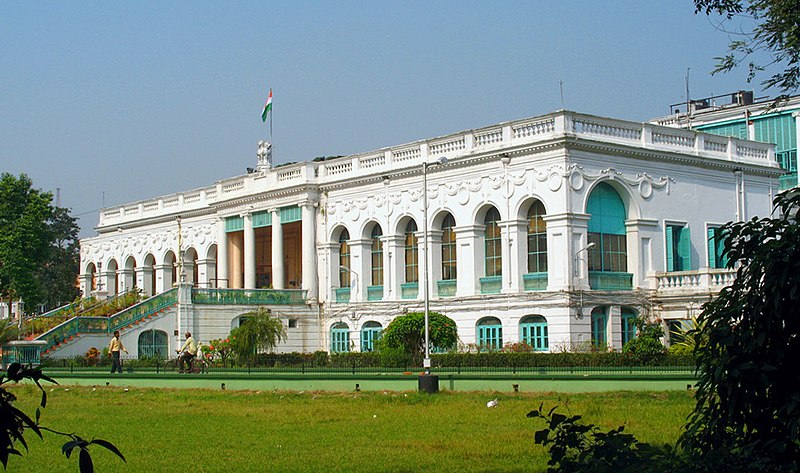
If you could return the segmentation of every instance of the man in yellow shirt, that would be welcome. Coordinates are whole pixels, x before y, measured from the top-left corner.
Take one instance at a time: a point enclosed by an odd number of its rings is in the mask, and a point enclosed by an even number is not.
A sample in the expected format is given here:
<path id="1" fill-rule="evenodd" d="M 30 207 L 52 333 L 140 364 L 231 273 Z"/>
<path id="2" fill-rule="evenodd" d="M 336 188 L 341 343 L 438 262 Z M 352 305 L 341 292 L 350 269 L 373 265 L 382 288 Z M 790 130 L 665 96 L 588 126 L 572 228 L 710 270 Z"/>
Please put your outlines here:
<path id="1" fill-rule="evenodd" d="M 192 368 L 193 360 L 196 355 L 198 348 L 198 346 L 190 332 L 185 332 L 186 341 L 178 351 L 179 355 L 178 359 L 179 363 L 179 373 L 191 372 Z M 188 371 L 186 367 L 188 361 Z"/>
<path id="2" fill-rule="evenodd" d="M 112 358 L 112 366 L 111 371 L 112 375 L 116 371 L 122 374 L 122 370 L 120 356 L 120 351 L 124 351 L 127 355 L 128 353 L 124 347 L 120 339 L 120 333 L 118 330 L 114 332 L 114 335 L 109 344 L 108 348 L 109 354 Z"/>

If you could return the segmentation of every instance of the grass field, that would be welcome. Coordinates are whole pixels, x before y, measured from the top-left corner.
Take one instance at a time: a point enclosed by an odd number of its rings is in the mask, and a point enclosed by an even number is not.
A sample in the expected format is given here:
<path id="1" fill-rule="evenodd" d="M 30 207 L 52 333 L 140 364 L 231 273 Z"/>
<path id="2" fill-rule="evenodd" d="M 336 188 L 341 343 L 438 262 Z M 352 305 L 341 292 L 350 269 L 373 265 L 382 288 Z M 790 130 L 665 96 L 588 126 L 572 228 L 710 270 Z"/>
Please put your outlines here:
<path id="1" fill-rule="evenodd" d="M 586 420 L 608 428 L 624 425 L 641 440 L 658 444 L 675 441 L 693 404 L 692 393 L 684 391 L 662 392 L 623 392 L 576 394 L 532 393 L 507 394 L 487 392 L 423 394 L 412 392 L 370 392 L 348 393 L 135 388 L 72 386 L 47 386 L 48 404 L 42 415 L 42 424 L 55 429 L 106 439 L 116 444 L 127 458 L 127 465 L 102 448 L 93 448 L 96 471 L 103 472 L 447 472 L 502 472 L 545 471 L 546 451 L 533 443 L 533 433 L 543 426 L 525 415 L 543 403 L 545 407 L 562 406 L 561 412 L 583 415 Z M 77 457 L 66 460 L 60 451 L 62 438 L 46 433 L 44 442 L 28 434 L 30 451 L 9 461 L 8 471 L 45 472 L 78 472 Z M 34 387 L 22 385 L 10 387 L 20 400 L 17 405 L 32 415 L 39 398 Z M 486 402 L 496 397 L 500 400 L 496 408 L 486 408 Z"/>

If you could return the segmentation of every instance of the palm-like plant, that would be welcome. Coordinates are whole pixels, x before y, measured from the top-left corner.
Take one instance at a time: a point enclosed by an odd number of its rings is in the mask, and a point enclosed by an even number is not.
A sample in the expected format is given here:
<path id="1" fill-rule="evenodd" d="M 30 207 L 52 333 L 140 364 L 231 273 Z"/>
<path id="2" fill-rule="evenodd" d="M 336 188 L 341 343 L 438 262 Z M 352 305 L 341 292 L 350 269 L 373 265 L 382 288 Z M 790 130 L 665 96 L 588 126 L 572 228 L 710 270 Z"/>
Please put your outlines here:
<path id="1" fill-rule="evenodd" d="M 230 336 L 231 346 L 240 363 L 260 352 L 267 352 L 275 348 L 278 343 L 286 339 L 286 330 L 280 319 L 272 316 L 270 310 L 260 307 L 254 310 L 241 315 L 243 320 L 240 326 L 232 330 Z"/>

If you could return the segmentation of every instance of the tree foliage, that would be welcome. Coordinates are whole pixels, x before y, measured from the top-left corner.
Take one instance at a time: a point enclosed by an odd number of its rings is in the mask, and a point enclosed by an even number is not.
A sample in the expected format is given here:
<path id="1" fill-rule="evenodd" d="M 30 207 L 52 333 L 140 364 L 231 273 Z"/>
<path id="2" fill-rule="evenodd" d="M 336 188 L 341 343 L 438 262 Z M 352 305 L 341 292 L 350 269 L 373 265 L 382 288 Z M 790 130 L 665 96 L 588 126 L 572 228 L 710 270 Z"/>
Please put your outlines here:
<path id="1" fill-rule="evenodd" d="M 32 188 L 32 181 L 24 174 L 17 178 L 4 172 L 0 178 L 0 293 L 4 300 L 13 301 L 21 297 L 28 304 L 35 305 L 43 300 L 43 286 L 37 274 L 48 256 L 51 235 L 48 225 L 52 212 L 50 205 L 51 195 Z"/>
<path id="2" fill-rule="evenodd" d="M 727 72 L 746 62 L 749 72 L 748 81 L 752 80 L 759 73 L 773 67 L 783 68 L 762 82 L 764 89 L 777 88 L 782 93 L 776 100 L 784 99 L 796 92 L 800 86 L 800 6 L 798 0 L 695 0 L 696 13 L 722 16 L 719 27 L 732 37 L 727 55 L 716 58 L 718 62 L 713 73 Z M 730 26 L 732 21 L 746 16 L 753 26 L 743 27 L 738 25 Z M 753 59 L 761 53 L 768 55 L 766 60 Z"/>
<path id="3" fill-rule="evenodd" d="M 33 188 L 32 180 L 22 173 L 18 178 L 4 172 L 0 177 L 0 299 L 7 301 L 23 300 L 29 309 L 43 303 L 53 308 L 74 300 L 78 293 L 75 283 L 75 275 L 78 269 L 79 253 L 78 228 L 75 220 L 66 209 L 52 206 L 52 194 Z"/>
<path id="4" fill-rule="evenodd" d="M 62 446 L 62 453 L 69 459 L 74 451 L 78 452 L 80 473 L 91 473 L 94 469 L 93 463 L 89 449 L 93 444 L 107 449 L 119 457 L 125 462 L 124 456 L 114 444 L 108 441 L 100 439 L 87 440 L 73 433 L 60 432 L 40 424 L 41 410 L 46 407 L 47 395 L 41 384 L 42 380 L 56 384 L 55 380 L 43 374 L 39 368 L 26 368 L 18 363 L 12 363 L 6 373 L 0 376 L 0 461 L 6 469 L 10 455 L 23 455 L 16 445 L 21 445 L 26 451 L 28 447 L 24 433 L 31 432 L 43 439 L 43 431 L 66 437 L 70 439 Z M 36 384 L 42 394 L 39 405 L 36 409 L 34 419 L 12 404 L 17 400 L 15 395 L 5 389 L 4 385 L 10 382 L 18 382 L 27 380 Z"/>
<path id="5" fill-rule="evenodd" d="M 546 428 L 535 432 L 534 442 L 549 449 L 548 473 L 582 473 L 586 472 L 601 473 L 631 473 L 654 472 L 663 473 L 692 470 L 682 468 L 673 448 L 667 445 L 659 447 L 638 441 L 633 435 L 624 432 L 623 426 L 603 433 L 596 425 L 583 422 L 580 415 L 568 416 L 557 412 L 555 406 L 546 413 L 541 404 L 539 409 L 530 411 L 526 417 L 544 420 Z"/>
<path id="6" fill-rule="evenodd" d="M 44 303 L 50 308 L 55 308 L 75 300 L 81 294 L 75 283 L 80 261 L 80 244 L 78 236 L 79 229 L 76 218 L 72 217 L 67 209 L 59 207 L 54 207 L 49 224 L 51 235 L 48 257 L 42 268 L 41 275 L 42 284 L 47 288 L 44 298 Z"/>
<path id="7" fill-rule="evenodd" d="M 733 465 L 749 465 L 750 470 L 797 471 L 800 455 L 800 376 L 796 363 L 800 356 L 800 318 L 796 315 L 800 302 L 800 224 L 797 219 L 800 208 L 800 189 L 791 189 L 775 199 L 776 218 L 761 218 L 739 223 L 730 223 L 723 227 L 725 250 L 730 262 L 739 265 L 734 283 L 722 291 L 716 299 L 706 304 L 699 320 L 701 343 L 695 347 L 699 376 L 696 406 L 681 442 L 691 452 L 701 456 L 709 451 L 729 452 L 729 456 L 718 458 L 720 468 L 729 468 Z"/>
<path id="8" fill-rule="evenodd" d="M 280 319 L 272 316 L 270 310 L 260 307 L 254 310 L 241 315 L 242 319 L 241 325 L 230 332 L 230 346 L 238 361 L 242 363 L 248 360 L 257 353 L 270 351 L 276 347 L 278 343 L 286 339 L 286 330 Z"/>
<path id="9" fill-rule="evenodd" d="M 576 427 L 578 418 L 534 411 L 528 416 L 544 419 L 551 427 L 536 433 L 535 442 L 550 447 L 550 471 L 635 471 L 639 473 L 673 471 L 716 472 L 800 472 L 800 373 L 796 364 L 800 356 L 800 318 L 796 315 L 800 300 L 800 189 L 792 189 L 776 196 L 775 203 L 776 216 L 723 225 L 724 249 L 730 267 L 738 267 L 735 282 L 721 291 L 718 297 L 705 305 L 692 334 L 699 378 L 697 385 L 696 404 L 678 444 L 678 450 L 667 447 L 654 452 L 650 447 L 642 448 L 634 438 L 622 437 L 619 429 L 604 433 L 595 430 L 594 426 Z M 606 470 L 602 466 L 617 458 L 638 467 L 631 469 Z"/>
<path id="10" fill-rule="evenodd" d="M 424 354 L 424 312 L 414 312 L 397 317 L 391 322 L 383 333 L 382 338 L 383 346 L 395 350 L 399 349 L 412 356 L 412 362 L 416 365 L 421 365 Z M 457 328 L 455 322 L 450 318 L 437 312 L 429 312 L 429 332 L 431 349 L 447 350 L 455 348 L 458 341 Z"/>
<path id="11" fill-rule="evenodd" d="M 652 364 L 662 357 L 666 355 L 667 351 L 662 341 L 664 335 L 664 331 L 661 324 L 655 324 L 647 323 L 642 317 L 636 320 L 638 335 L 625 344 L 622 351 L 623 353 L 632 357 L 641 365 L 648 365 Z"/>

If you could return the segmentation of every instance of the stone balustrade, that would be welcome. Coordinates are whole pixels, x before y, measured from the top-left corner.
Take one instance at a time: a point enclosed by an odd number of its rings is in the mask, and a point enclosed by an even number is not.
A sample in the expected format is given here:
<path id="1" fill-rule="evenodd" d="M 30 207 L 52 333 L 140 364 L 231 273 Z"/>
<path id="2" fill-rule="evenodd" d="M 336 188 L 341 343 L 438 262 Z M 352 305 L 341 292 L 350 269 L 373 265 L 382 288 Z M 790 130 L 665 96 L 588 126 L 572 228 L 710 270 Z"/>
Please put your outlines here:
<path id="1" fill-rule="evenodd" d="M 717 269 L 703 268 L 698 270 L 671 272 L 660 272 L 655 275 L 657 292 L 664 294 L 683 292 L 705 292 L 714 293 L 719 292 L 722 288 L 731 284 L 735 279 L 736 271 L 729 269 Z"/>
<path id="2" fill-rule="evenodd" d="M 562 111 L 545 116 L 515 121 L 356 155 L 326 160 L 285 165 L 219 181 L 212 186 L 101 210 L 98 228 L 100 232 L 113 230 L 121 224 L 147 218 L 160 217 L 207 209 L 218 203 L 263 192 L 271 192 L 308 184 L 321 185 L 420 167 L 422 163 L 444 156 L 450 161 L 467 160 L 474 156 L 490 155 L 511 147 L 518 148 L 567 136 L 590 141 L 599 141 L 694 156 L 699 159 L 720 160 L 778 168 L 773 145 L 647 123 L 639 123 Z"/>

